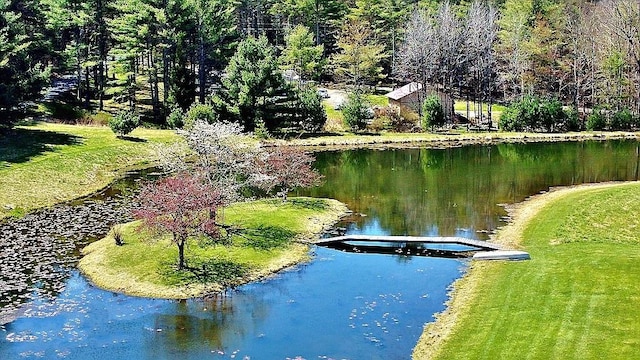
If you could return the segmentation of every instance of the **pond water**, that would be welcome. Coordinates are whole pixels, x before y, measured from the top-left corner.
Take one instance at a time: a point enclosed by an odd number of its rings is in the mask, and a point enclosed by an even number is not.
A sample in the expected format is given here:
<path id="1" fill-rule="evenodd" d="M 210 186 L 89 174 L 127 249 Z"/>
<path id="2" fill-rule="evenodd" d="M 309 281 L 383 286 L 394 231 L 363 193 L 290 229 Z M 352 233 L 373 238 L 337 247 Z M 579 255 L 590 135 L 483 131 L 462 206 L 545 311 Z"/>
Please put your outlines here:
<path id="1" fill-rule="evenodd" d="M 325 248 L 314 248 L 315 260 L 260 283 L 246 285 L 217 298 L 201 300 L 175 301 L 144 299 L 110 293 L 91 286 L 74 268 L 76 248 L 65 246 L 55 258 L 70 257 L 69 261 L 59 261 L 41 271 L 66 273 L 53 291 L 38 291 L 52 274 L 34 279 L 20 305 L 11 309 L 12 317 L 0 327 L 0 359 L 37 358 L 102 359 L 106 358 L 179 359 L 223 358 L 228 359 L 407 359 L 425 324 L 435 313 L 443 310 L 448 286 L 464 272 L 467 260 L 399 255 L 347 253 Z M 332 197 L 347 203 L 357 214 L 342 225 L 345 232 L 354 234 L 391 235 L 462 236 L 483 239 L 505 221 L 505 211 L 497 204 L 514 202 L 553 186 L 605 181 L 638 179 L 638 141 L 616 141 L 549 144 L 521 144 L 469 147 L 441 150 L 362 150 L 317 153 L 317 166 L 326 177 L 324 186 L 300 194 Z M 2 252 L 35 251 L 8 247 L 3 233 L 0 243 Z M 0 280 L 4 284 L 14 275 L 3 265 Z M 60 242 L 59 233 L 51 242 Z M 37 260 L 38 253 L 27 256 Z M 3 311 L 11 306 L 2 303 Z"/>

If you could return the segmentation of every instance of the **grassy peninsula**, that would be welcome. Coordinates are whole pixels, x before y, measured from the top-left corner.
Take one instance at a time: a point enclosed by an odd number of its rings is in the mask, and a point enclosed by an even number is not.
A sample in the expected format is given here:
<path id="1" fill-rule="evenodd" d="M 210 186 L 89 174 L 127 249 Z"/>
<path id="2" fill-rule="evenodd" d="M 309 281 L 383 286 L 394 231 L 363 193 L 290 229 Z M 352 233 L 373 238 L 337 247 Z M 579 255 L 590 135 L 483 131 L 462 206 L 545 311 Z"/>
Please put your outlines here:
<path id="1" fill-rule="evenodd" d="M 637 305 L 640 296 L 640 183 L 590 185 L 563 189 L 534 197 L 513 209 L 514 221 L 497 234 L 497 241 L 522 247 L 531 253 L 532 260 L 523 262 L 475 262 L 466 276 L 457 283 L 448 310 L 433 324 L 427 326 L 414 352 L 414 359 L 624 359 L 637 358 L 640 341 L 640 309 Z"/>
<path id="2" fill-rule="evenodd" d="M 94 192 L 108 185 L 125 168 L 147 166 L 154 160 L 153 144 L 176 142 L 180 139 L 173 131 L 138 128 L 126 139 L 117 138 L 108 127 L 85 126 L 48 123 L 39 123 L 35 125 L 19 127 L 4 135 L 0 135 L 0 204 L 0 218 L 11 216 L 19 216 L 36 208 L 48 206 Z"/>
<path id="3" fill-rule="evenodd" d="M 336 200 L 305 198 L 292 198 L 285 202 L 273 199 L 234 204 L 223 211 L 225 223 L 241 229 L 239 234 L 232 236 L 228 244 L 212 244 L 203 239 L 190 239 L 185 250 L 189 270 L 177 271 L 175 266 L 178 258 L 176 246 L 171 243 L 169 236 L 157 238 L 147 233 L 138 231 L 139 221 L 123 225 L 124 246 L 117 246 L 111 235 L 88 246 L 83 251 L 84 256 L 78 266 L 97 286 L 110 290 L 137 296 L 161 298 L 189 298 L 259 279 L 287 267 L 306 260 L 308 256 L 308 246 L 304 243 L 312 241 L 324 230 L 339 220 L 347 211 L 346 206 Z"/>

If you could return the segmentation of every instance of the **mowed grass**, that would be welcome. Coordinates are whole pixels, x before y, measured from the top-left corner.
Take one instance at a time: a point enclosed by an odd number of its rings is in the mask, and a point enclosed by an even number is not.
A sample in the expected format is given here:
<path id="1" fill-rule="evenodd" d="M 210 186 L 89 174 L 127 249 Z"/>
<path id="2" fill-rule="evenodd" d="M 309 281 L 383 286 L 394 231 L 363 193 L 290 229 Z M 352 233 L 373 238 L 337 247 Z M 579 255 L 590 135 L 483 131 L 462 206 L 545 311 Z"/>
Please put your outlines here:
<path id="1" fill-rule="evenodd" d="M 172 131 L 139 128 L 133 131 L 127 139 L 118 139 L 108 127 L 100 127 L 46 123 L 41 123 L 31 126 L 18 127 L 6 135 L 0 135 L 0 218 L 11 216 L 19 216 L 33 209 L 50 205 L 91 193 L 107 185 L 125 168 L 149 165 L 154 159 L 153 145 L 179 141 L 179 137 Z"/>
<path id="2" fill-rule="evenodd" d="M 530 220 L 516 221 L 503 231 L 512 235 L 532 257 L 531 261 L 515 262 L 475 263 L 469 274 L 457 288 L 449 312 L 442 317 L 433 329 L 427 329 L 414 353 L 414 358 L 461 359 L 640 359 L 640 205 L 640 183 L 604 187 L 572 189 L 544 195 L 523 207 L 541 206 Z M 436 332 L 446 330 L 449 324 L 451 332 L 440 347 L 432 348 Z"/>
<path id="3" fill-rule="evenodd" d="M 279 200 L 263 200 L 235 204 L 224 210 L 222 214 L 225 223 L 242 230 L 225 244 L 216 244 L 204 238 L 193 238 L 188 240 L 185 252 L 186 265 L 191 270 L 177 271 L 178 253 L 177 246 L 171 243 L 170 235 L 155 237 L 144 231 L 139 231 L 140 221 L 122 225 L 124 246 L 117 246 L 111 235 L 86 247 L 79 265 L 80 269 L 95 283 L 102 288 L 138 296 L 162 298 L 185 298 L 194 297 L 258 279 L 308 258 L 308 246 L 302 242 L 313 241 L 325 229 L 340 219 L 347 211 L 346 206 L 336 200 L 304 198 L 294 198 L 284 203 Z"/>

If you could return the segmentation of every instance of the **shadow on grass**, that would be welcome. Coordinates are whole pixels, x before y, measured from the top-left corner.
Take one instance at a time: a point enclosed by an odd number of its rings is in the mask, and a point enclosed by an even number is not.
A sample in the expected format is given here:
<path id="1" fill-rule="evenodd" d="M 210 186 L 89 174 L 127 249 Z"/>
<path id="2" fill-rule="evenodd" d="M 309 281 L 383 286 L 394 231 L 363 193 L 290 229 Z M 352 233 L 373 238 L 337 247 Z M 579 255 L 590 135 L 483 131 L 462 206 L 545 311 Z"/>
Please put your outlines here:
<path id="1" fill-rule="evenodd" d="M 307 198 L 293 198 L 289 200 L 291 204 L 298 208 L 314 210 L 320 211 L 321 210 L 325 210 L 328 208 L 328 204 L 321 199 Z"/>
<path id="2" fill-rule="evenodd" d="M 179 285 L 199 283 L 216 283 L 221 285 L 226 288 L 232 288 L 242 284 L 249 271 L 248 265 L 241 264 L 226 260 L 218 259 L 204 259 L 193 257 L 186 259 L 187 263 L 187 267 L 183 270 L 178 270 L 175 264 L 163 264 L 162 275 L 171 285 Z"/>
<path id="3" fill-rule="evenodd" d="M 40 154 L 53 150 L 52 146 L 61 145 L 77 145 L 82 143 L 82 138 L 77 136 L 62 133 L 33 129 L 15 128 L 0 134 L 0 167 L 4 163 L 23 163 Z"/>
<path id="4" fill-rule="evenodd" d="M 247 240 L 247 246 L 260 250 L 269 250 L 282 247 L 285 245 L 289 244 L 296 234 L 293 232 L 284 228 L 275 226 L 258 226 L 260 227 L 245 230 L 243 235 Z"/>
<path id="5" fill-rule="evenodd" d="M 148 140 L 140 138 L 128 136 L 118 136 L 118 138 L 127 141 L 141 143 L 146 143 L 147 141 Z"/>

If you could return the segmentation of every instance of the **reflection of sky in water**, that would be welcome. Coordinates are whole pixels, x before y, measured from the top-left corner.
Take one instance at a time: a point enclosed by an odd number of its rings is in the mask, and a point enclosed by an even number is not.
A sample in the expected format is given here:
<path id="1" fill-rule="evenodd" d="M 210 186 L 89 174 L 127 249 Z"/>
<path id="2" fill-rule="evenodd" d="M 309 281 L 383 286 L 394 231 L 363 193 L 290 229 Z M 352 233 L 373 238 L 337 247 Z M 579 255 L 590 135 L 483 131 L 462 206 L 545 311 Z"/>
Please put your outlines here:
<path id="1" fill-rule="evenodd" d="M 137 298 L 114 294 L 90 286 L 77 273 L 71 278 L 65 291 L 54 302 L 36 301 L 30 305 L 19 319 L 0 328 L 0 359 L 31 358 L 102 359 L 107 358 L 170 359 L 224 358 L 229 359 L 282 359 L 300 356 L 306 359 L 331 358 L 368 359 L 408 358 L 422 330 L 423 324 L 431 320 L 431 314 L 443 310 L 447 287 L 465 268 L 464 262 L 448 259 L 345 253 L 323 248 L 316 248 L 317 261 L 286 272 L 271 280 L 242 287 L 225 298 L 210 300 L 174 301 Z"/>

